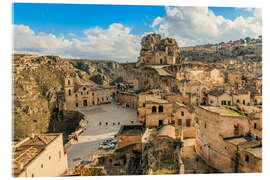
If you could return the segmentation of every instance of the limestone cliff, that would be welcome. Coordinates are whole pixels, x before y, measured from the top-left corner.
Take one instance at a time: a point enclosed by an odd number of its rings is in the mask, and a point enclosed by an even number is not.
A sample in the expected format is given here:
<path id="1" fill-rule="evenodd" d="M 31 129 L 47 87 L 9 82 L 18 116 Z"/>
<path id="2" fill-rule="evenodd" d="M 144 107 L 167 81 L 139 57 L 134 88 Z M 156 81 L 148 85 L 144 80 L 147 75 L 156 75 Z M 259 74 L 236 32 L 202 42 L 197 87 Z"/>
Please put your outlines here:
<path id="1" fill-rule="evenodd" d="M 106 84 L 118 78 L 117 71 L 117 62 L 108 62 L 104 61 L 100 62 L 96 61 L 86 61 L 63 59 L 57 56 L 40 56 L 36 55 L 14 54 L 13 57 L 13 131 L 14 133 L 13 140 L 19 140 L 34 133 L 42 133 L 50 131 L 59 132 L 60 130 L 56 127 L 57 121 L 65 118 L 61 109 L 59 109 L 59 104 L 61 100 L 61 95 L 63 88 L 63 79 L 66 75 L 70 75 L 74 77 L 76 83 L 82 84 L 85 83 L 90 84 L 95 82 L 91 81 L 91 77 L 94 76 L 100 75 L 104 77 L 101 81 L 102 84 Z"/>

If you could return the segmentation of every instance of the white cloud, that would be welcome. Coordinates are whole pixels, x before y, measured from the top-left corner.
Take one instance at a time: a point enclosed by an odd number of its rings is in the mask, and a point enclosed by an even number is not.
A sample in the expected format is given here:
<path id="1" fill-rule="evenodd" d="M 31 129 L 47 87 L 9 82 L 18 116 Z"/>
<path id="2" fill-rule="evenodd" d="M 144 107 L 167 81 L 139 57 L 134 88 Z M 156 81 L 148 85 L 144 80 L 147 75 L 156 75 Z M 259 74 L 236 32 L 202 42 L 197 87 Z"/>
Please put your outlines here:
<path id="1" fill-rule="evenodd" d="M 237 7 L 234 9 L 238 10 L 242 10 L 250 12 L 253 12 L 254 8 L 247 8 Z"/>
<path id="2" fill-rule="evenodd" d="M 15 52 L 23 52 L 43 54 L 48 54 L 59 55 L 63 57 L 83 58 L 94 59 L 113 59 L 122 61 L 131 60 L 136 60 L 140 49 L 140 39 L 141 37 L 131 34 L 129 28 L 122 25 L 123 24 L 114 23 L 109 26 L 108 29 L 103 29 L 99 27 L 93 28 L 88 29 L 84 31 L 84 37 L 78 37 L 71 33 L 72 34 L 68 34 L 74 38 L 71 40 L 66 40 L 64 36 L 58 37 L 52 34 L 47 34 L 42 32 L 36 33 L 27 26 L 21 25 L 14 25 L 14 43 L 13 47 Z"/>
<path id="3" fill-rule="evenodd" d="M 262 27 L 261 24 L 261 9 L 255 9 L 253 13 L 254 16 L 246 18 L 240 16 L 233 20 L 226 19 L 222 16 L 216 16 L 213 11 L 205 7 L 166 7 L 166 16 L 156 18 L 153 23 L 152 26 L 157 33 L 161 33 L 162 35 L 171 37 L 175 38 L 180 46 L 184 46 L 197 44 L 214 43 L 224 41 L 240 39 L 248 36 L 252 37 L 256 37 L 261 34 Z"/>

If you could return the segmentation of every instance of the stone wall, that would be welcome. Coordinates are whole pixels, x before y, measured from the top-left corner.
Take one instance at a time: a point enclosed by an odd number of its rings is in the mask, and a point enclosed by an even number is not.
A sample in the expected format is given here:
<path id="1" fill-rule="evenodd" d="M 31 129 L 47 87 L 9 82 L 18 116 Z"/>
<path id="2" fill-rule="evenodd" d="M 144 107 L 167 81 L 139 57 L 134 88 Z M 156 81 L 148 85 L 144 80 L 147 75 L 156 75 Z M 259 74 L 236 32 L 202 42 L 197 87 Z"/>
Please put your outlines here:
<path id="1" fill-rule="evenodd" d="M 222 116 L 217 113 L 206 110 L 200 107 L 196 107 L 196 113 L 198 117 L 198 123 L 196 126 L 196 151 L 204 161 L 211 166 L 217 169 L 222 172 L 235 172 L 235 165 L 232 158 L 236 155 L 230 151 L 226 149 L 226 144 L 222 138 L 229 137 L 240 136 L 246 135 L 249 131 L 249 123 L 247 118 L 242 116 Z M 238 131 L 235 135 L 235 127 L 238 127 Z"/>

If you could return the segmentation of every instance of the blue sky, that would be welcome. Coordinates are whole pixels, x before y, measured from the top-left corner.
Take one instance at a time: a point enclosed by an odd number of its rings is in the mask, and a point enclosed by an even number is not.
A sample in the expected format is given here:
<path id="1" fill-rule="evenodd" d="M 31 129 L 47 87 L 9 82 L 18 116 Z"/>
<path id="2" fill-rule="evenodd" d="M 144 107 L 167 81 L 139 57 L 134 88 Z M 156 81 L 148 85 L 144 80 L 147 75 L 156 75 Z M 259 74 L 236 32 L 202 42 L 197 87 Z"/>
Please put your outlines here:
<path id="1" fill-rule="evenodd" d="M 14 34 L 14 51 L 19 52 L 27 52 L 43 54 L 47 53 L 70 57 L 80 57 L 101 59 L 106 58 L 135 60 L 140 48 L 139 42 L 142 36 L 148 33 L 153 32 L 159 33 L 163 36 L 169 36 L 175 38 L 180 46 L 184 46 L 207 43 L 214 43 L 220 41 L 226 41 L 238 39 L 247 36 L 256 36 L 260 34 L 261 26 L 261 16 L 257 14 L 257 9 L 226 7 L 204 7 L 200 8 L 180 7 L 148 6 L 116 5 L 54 4 L 15 3 L 13 6 L 13 24 L 15 29 Z M 112 53 L 115 51 L 114 47 L 121 47 L 121 42 L 114 37 L 123 36 L 124 44 L 128 48 L 126 52 L 130 52 L 130 56 L 126 53 L 117 55 Z M 67 48 L 53 50 L 52 42 Z M 99 50 L 99 53 L 86 53 L 93 50 Z M 106 48 L 107 52 L 102 53 L 103 48 Z M 97 46 L 101 49 L 92 48 Z M 111 36 L 113 40 L 108 40 Z M 101 43 L 105 43 L 103 47 Z"/>

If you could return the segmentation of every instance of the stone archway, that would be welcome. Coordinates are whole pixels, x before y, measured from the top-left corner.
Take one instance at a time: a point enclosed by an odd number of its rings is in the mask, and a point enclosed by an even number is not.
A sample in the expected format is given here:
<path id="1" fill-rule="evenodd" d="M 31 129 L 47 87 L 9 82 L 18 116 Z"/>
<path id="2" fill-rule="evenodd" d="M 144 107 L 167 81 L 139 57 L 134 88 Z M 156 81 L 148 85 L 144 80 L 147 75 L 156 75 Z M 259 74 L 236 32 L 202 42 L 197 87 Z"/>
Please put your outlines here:
<path id="1" fill-rule="evenodd" d="M 83 106 L 86 107 L 88 106 L 87 100 L 83 100 Z"/>

